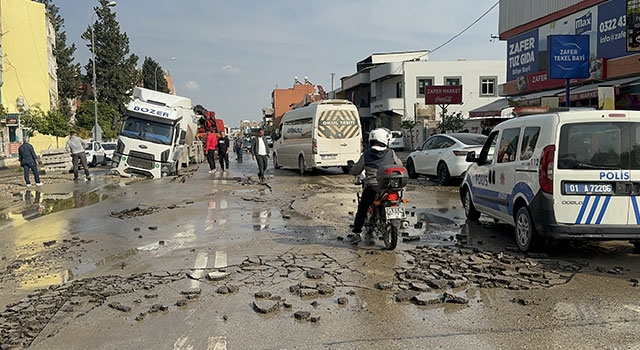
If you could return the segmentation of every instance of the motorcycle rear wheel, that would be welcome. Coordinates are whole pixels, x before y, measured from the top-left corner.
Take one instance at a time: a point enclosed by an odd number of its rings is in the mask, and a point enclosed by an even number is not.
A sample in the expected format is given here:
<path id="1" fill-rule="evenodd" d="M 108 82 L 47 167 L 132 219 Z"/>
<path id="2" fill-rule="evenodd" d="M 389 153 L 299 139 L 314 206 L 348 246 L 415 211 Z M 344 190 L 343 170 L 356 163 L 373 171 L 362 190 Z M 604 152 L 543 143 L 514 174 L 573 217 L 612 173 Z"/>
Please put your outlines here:
<path id="1" fill-rule="evenodd" d="M 385 226 L 383 235 L 383 239 L 385 246 L 386 250 L 392 250 L 396 248 L 398 239 L 398 233 L 397 228 L 390 223 L 387 223 Z"/>

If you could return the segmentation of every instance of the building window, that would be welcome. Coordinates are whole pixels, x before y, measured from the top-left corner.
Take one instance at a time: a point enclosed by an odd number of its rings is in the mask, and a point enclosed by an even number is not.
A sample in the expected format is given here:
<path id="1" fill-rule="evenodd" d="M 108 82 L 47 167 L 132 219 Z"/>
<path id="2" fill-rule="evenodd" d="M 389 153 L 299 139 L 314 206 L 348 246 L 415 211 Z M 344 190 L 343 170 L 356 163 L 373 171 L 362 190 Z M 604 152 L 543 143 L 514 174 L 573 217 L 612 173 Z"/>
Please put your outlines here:
<path id="1" fill-rule="evenodd" d="M 495 97 L 496 95 L 496 84 L 497 78 L 495 77 L 481 77 L 480 80 L 480 96 L 485 97 Z"/>
<path id="2" fill-rule="evenodd" d="M 403 96 L 402 82 L 397 82 L 396 85 L 396 98 L 402 98 Z"/>
<path id="3" fill-rule="evenodd" d="M 444 85 L 451 86 L 457 85 L 461 85 L 461 77 L 445 77 L 444 80 Z"/>
<path id="4" fill-rule="evenodd" d="M 425 87 L 428 86 L 433 86 L 434 84 L 434 78 L 432 77 L 418 77 L 417 80 L 417 97 L 425 97 Z"/>

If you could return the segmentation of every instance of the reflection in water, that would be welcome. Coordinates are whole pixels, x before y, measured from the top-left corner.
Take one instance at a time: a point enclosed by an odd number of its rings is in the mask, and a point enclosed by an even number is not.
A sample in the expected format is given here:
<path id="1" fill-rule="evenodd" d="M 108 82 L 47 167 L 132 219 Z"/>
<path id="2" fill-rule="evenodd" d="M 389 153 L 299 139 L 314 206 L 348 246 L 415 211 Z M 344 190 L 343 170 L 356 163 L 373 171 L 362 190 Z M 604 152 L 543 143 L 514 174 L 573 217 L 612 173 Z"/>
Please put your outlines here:
<path id="1" fill-rule="evenodd" d="M 228 207 L 228 203 L 226 199 L 220 199 L 219 201 L 213 200 L 209 201 L 205 228 L 205 232 L 207 231 L 211 231 L 214 229 L 214 225 L 217 223 L 218 226 L 223 227 L 227 224 L 227 220 L 223 218 L 219 219 L 219 215 L 218 210 L 226 210 Z"/>
<path id="2" fill-rule="evenodd" d="M 271 217 L 271 210 L 261 210 L 259 211 L 255 211 L 252 213 L 253 229 L 255 231 L 261 231 L 267 229 L 269 226 L 269 221 Z"/>

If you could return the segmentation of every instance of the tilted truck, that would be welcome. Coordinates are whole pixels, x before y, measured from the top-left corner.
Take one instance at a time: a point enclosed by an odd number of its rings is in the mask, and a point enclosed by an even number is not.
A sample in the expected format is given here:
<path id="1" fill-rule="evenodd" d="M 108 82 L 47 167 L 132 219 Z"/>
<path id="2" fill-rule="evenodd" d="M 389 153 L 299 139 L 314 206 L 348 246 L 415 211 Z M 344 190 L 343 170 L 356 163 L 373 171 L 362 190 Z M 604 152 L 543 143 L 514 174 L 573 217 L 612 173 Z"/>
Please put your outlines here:
<path id="1" fill-rule="evenodd" d="M 155 178 L 178 174 L 180 168 L 191 163 L 200 163 L 204 161 L 203 143 L 196 136 L 198 124 L 189 98 L 164 93 L 135 86 L 133 93 L 133 99 L 127 106 L 122 127 L 112 162 L 112 170 L 122 176 L 140 175 Z"/>

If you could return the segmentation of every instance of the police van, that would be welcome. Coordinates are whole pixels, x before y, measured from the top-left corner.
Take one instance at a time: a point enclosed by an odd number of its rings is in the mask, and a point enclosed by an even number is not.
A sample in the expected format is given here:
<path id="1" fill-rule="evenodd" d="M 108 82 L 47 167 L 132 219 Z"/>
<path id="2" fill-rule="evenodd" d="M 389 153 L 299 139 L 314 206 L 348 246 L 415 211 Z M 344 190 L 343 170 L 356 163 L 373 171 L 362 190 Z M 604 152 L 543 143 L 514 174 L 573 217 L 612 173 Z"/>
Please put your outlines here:
<path id="1" fill-rule="evenodd" d="M 297 169 L 301 175 L 315 168 L 340 167 L 345 174 L 349 171 L 348 162 L 358 160 L 362 150 L 362 136 L 358 110 L 349 100 L 328 99 L 311 103 L 306 106 L 294 109 L 284 114 L 280 122 L 273 148 L 273 164 L 276 169 L 281 167 Z"/>
<path id="2" fill-rule="evenodd" d="M 640 251 L 640 212 L 638 203 L 640 194 L 640 111 L 590 111 L 582 110 L 523 116 L 503 122 L 493 129 L 479 154 L 471 153 L 466 156 L 471 163 L 459 190 L 466 216 L 470 220 L 478 220 L 481 213 L 514 226 L 517 246 L 522 251 L 536 249 L 545 239 L 630 240 Z"/>

